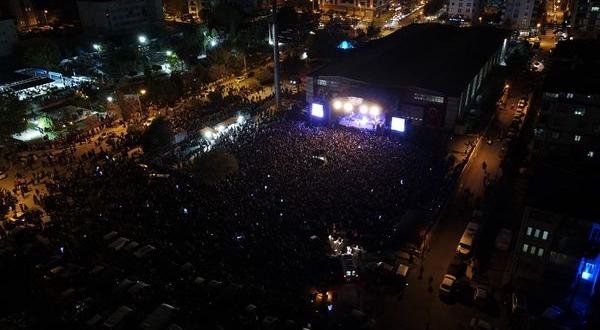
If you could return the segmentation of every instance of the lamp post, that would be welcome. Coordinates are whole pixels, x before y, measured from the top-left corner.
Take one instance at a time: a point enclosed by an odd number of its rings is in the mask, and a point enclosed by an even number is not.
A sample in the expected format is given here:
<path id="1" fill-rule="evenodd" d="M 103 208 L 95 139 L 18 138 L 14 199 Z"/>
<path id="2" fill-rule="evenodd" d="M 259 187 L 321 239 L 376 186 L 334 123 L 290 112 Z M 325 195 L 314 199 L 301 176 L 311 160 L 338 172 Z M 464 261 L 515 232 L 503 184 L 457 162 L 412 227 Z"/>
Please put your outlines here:
<path id="1" fill-rule="evenodd" d="M 279 110 L 281 104 L 280 85 L 279 59 L 278 33 L 277 24 L 277 0 L 272 0 L 272 16 L 273 46 L 273 50 L 274 72 L 274 78 L 275 98 L 275 102 L 276 110 Z"/>

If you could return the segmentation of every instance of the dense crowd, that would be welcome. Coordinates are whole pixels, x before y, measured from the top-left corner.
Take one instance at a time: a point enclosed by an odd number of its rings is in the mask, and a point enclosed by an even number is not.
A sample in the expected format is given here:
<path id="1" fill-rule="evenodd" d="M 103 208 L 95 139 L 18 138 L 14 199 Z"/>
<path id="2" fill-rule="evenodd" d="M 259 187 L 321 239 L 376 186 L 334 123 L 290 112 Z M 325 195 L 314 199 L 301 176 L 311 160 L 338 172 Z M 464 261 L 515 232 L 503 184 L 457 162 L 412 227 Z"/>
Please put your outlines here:
<path id="1" fill-rule="evenodd" d="M 329 258 L 326 241 L 328 234 L 344 235 L 352 242 L 373 250 L 388 248 L 398 243 L 415 229 L 403 223 L 403 214 L 410 209 L 424 210 L 423 223 L 439 204 L 448 185 L 448 165 L 444 160 L 443 144 L 433 144 L 340 128 L 314 127 L 301 120 L 282 116 L 275 119 L 252 120 L 230 131 L 216 142 L 214 148 L 223 149 L 235 156 L 239 162 L 239 173 L 215 185 L 202 184 L 197 173 L 141 166 L 128 157 L 107 157 L 95 167 L 78 166 L 56 179 L 57 184 L 49 185 L 50 195 L 45 204 L 62 232 L 72 232 L 73 228 L 87 222 L 101 227 L 104 232 L 116 230 L 120 235 L 139 242 L 151 243 L 169 263 L 182 264 L 191 262 L 197 271 L 206 277 L 260 286 L 269 298 L 262 304 L 277 315 L 298 314 L 297 307 L 302 305 L 302 292 L 310 285 L 330 283 L 339 277 L 339 260 Z M 141 268 L 129 276 L 155 284 L 168 283 L 176 275 L 160 267 L 153 273 Z M 98 257 L 77 253 L 75 262 L 91 268 Z M 158 172 L 166 172 L 169 176 L 152 176 Z M 173 302 L 179 306 L 186 306 L 186 301 Z"/>

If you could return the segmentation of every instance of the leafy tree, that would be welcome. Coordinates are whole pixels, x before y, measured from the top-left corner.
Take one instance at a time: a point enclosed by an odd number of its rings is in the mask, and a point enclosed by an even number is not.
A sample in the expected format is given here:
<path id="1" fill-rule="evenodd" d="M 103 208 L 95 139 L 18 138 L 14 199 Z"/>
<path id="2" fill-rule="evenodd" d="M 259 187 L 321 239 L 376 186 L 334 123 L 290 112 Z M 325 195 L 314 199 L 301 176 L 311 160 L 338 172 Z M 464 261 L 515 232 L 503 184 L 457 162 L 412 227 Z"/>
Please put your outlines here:
<path id="1" fill-rule="evenodd" d="M 230 71 L 226 65 L 222 64 L 216 64 L 209 67 L 208 74 L 210 80 L 213 81 L 217 80 L 226 76 L 230 73 Z"/>
<path id="2" fill-rule="evenodd" d="M 17 96 L 13 93 L 4 91 L 5 92 L 0 92 L 0 141 L 6 141 L 10 139 L 11 135 L 21 132 L 26 129 L 27 125 L 26 116 L 26 111 L 27 107 L 25 103 L 19 100 Z"/>
<path id="3" fill-rule="evenodd" d="M 107 67 L 107 71 L 113 74 L 123 75 L 129 71 L 137 71 L 137 66 L 140 62 L 139 54 L 133 47 L 125 47 L 116 48 L 112 49 L 106 56 L 106 62 L 103 64 Z"/>
<path id="4" fill-rule="evenodd" d="M 193 161 L 191 169 L 197 174 L 202 182 L 206 184 L 215 184 L 227 178 L 237 174 L 239 171 L 239 162 L 233 155 L 221 149 L 214 149 Z"/>
<path id="5" fill-rule="evenodd" d="M 141 145 L 144 152 L 146 154 L 150 157 L 155 157 L 160 155 L 169 150 L 174 134 L 170 124 L 164 117 L 157 117 L 152 122 L 148 128 L 142 133 L 141 140 Z"/>
<path id="6" fill-rule="evenodd" d="M 207 22 L 207 26 L 212 29 L 217 28 L 225 30 L 229 33 L 236 33 L 240 24 L 242 23 L 244 16 L 240 9 L 234 5 L 220 0 L 216 5 L 209 5 L 203 12 L 203 19 Z"/>
<path id="7" fill-rule="evenodd" d="M 45 39 L 38 39 L 30 41 L 32 42 L 25 50 L 23 57 L 23 63 L 29 66 L 49 70 L 53 70 L 57 69 L 60 62 L 60 55 L 61 55 L 59 47 L 53 41 Z"/>
<path id="8" fill-rule="evenodd" d="M 292 6 L 287 5 L 280 8 L 277 14 L 277 20 L 281 28 L 285 29 L 286 28 L 297 25 L 298 23 L 298 15 L 295 10 Z"/>
<path id="9" fill-rule="evenodd" d="M 376 37 L 378 36 L 380 32 L 380 28 L 379 28 L 373 24 L 371 24 L 367 27 L 367 31 L 366 33 L 367 37 L 371 39 Z"/>
<path id="10" fill-rule="evenodd" d="M 423 14 L 426 16 L 430 16 L 434 15 L 439 11 L 441 10 L 444 4 L 444 0 L 430 0 L 430 1 L 426 3 L 423 9 Z"/>

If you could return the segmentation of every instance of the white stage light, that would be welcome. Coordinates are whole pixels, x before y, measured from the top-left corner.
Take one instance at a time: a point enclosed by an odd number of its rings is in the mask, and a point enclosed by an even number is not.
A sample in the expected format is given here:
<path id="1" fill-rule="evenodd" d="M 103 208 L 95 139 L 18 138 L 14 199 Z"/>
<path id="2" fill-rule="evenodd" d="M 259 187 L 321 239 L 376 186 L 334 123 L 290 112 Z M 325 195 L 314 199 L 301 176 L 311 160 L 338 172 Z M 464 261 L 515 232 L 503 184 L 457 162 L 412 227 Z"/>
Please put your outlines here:
<path id="1" fill-rule="evenodd" d="M 339 110 L 342 109 L 343 105 L 343 103 L 339 100 L 335 100 L 333 103 L 333 107 L 335 110 Z"/>
<path id="2" fill-rule="evenodd" d="M 372 105 L 370 109 L 370 114 L 373 116 L 379 116 L 381 113 L 381 108 L 378 106 L 376 105 Z"/>
<path id="3" fill-rule="evenodd" d="M 368 112 L 368 106 L 364 104 L 361 104 L 359 108 L 359 112 L 362 114 L 367 114 Z"/>
<path id="4" fill-rule="evenodd" d="M 353 110 L 353 106 L 352 103 L 348 102 L 346 102 L 343 107 L 344 107 L 345 112 L 350 112 Z"/>

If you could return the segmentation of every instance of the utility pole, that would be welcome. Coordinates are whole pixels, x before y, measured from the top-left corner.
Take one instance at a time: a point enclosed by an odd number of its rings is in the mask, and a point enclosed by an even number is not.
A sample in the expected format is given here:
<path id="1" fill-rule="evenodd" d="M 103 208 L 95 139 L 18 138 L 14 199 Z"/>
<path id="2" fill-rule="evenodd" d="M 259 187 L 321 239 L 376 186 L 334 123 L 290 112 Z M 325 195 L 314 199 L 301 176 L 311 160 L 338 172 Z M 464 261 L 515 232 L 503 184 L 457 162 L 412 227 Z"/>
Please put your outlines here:
<path id="1" fill-rule="evenodd" d="M 272 0 L 272 19 L 273 51 L 274 70 L 275 98 L 276 105 L 276 110 L 279 110 L 281 105 L 280 85 L 279 58 L 278 34 L 277 23 L 277 0 Z"/>

